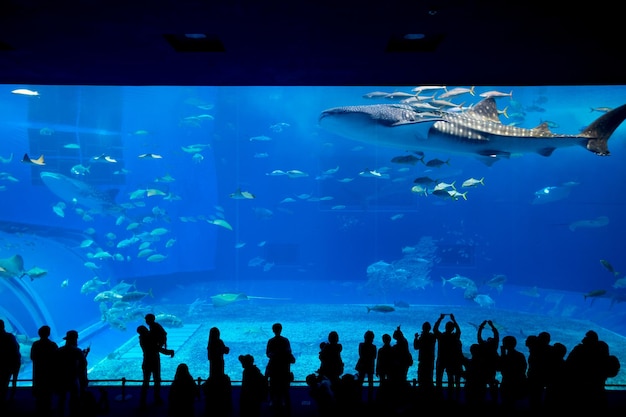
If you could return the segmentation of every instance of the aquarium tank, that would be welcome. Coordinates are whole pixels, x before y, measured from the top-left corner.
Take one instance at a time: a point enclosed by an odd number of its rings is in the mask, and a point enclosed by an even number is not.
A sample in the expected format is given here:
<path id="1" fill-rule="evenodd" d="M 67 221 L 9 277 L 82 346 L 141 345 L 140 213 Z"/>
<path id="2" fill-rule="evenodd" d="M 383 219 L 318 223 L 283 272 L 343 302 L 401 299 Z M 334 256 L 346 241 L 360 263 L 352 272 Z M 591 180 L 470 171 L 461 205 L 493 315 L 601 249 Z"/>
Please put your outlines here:
<path id="1" fill-rule="evenodd" d="M 208 378 L 207 345 L 209 328 L 218 327 L 230 353 L 226 355 L 226 372 L 234 382 L 242 380 L 238 355 L 252 354 L 261 370 L 267 364 L 265 349 L 273 323 L 281 322 L 297 361 L 292 367 L 297 382 L 319 369 L 319 344 L 337 330 L 346 372 L 354 373 L 360 343 L 367 329 L 375 332 L 375 345 L 399 326 L 410 342 L 425 320 L 434 323 L 441 314 L 454 314 L 461 327 L 464 352 L 475 342 L 478 324 L 491 319 L 502 336 L 513 335 L 525 354 L 524 338 L 546 330 L 570 351 L 592 328 L 617 356 L 626 361 L 626 266 L 622 247 L 626 228 L 626 195 L 622 192 L 626 164 L 626 86 L 496 86 L 214 87 L 1 85 L 0 100 L 0 316 L 19 341 L 22 359 L 19 384 L 31 384 L 30 348 L 41 325 L 50 325 L 53 339 L 60 345 L 67 330 L 79 331 L 79 347 L 89 347 L 89 377 L 94 384 L 141 380 L 141 356 L 136 329 L 151 312 L 168 332 L 168 345 L 176 356 L 162 358 L 163 379 L 172 379 L 177 365 L 186 361 L 194 377 Z M 624 384 L 624 370 L 608 383 Z M 416 378 L 415 364 L 408 375 Z"/>

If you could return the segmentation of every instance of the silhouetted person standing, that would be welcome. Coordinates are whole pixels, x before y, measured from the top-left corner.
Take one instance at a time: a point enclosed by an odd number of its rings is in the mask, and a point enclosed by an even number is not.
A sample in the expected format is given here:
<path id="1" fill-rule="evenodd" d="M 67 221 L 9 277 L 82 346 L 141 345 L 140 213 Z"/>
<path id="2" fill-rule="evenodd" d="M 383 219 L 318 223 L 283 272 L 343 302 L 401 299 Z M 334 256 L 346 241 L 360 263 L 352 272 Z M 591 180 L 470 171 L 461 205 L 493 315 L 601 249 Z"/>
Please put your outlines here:
<path id="1" fill-rule="evenodd" d="M 413 359 L 409 347 L 408 341 L 401 330 L 399 325 L 394 331 L 392 337 L 395 341 L 395 343 L 392 347 L 394 362 L 394 370 L 392 373 L 392 378 L 397 387 L 402 387 L 407 382 L 408 372 L 409 368 L 413 365 Z"/>
<path id="2" fill-rule="evenodd" d="M 225 344 L 221 338 L 219 329 L 216 327 L 212 327 L 209 331 L 207 349 L 207 353 L 209 364 L 209 378 L 222 378 L 225 373 L 224 355 L 229 353 L 230 349 Z"/>
<path id="3" fill-rule="evenodd" d="M 220 330 L 216 327 L 212 327 L 209 332 L 207 347 L 207 356 L 209 363 L 209 376 L 204 386 L 205 400 L 205 410 L 207 415 L 218 416 L 225 416 L 230 414 L 232 410 L 232 386 L 230 378 L 225 372 L 224 363 L 224 355 L 229 353 L 230 349 L 226 346 L 220 336 Z"/>
<path id="4" fill-rule="evenodd" d="M 550 372 L 547 379 L 544 404 L 547 414 L 562 412 L 564 404 L 566 404 L 569 395 L 568 390 L 569 385 L 565 359 L 567 354 L 567 347 L 563 344 L 558 342 L 553 344 L 552 349 L 552 361 L 550 367 Z"/>
<path id="5" fill-rule="evenodd" d="M 159 345 L 151 331 L 144 325 L 137 326 L 137 332 L 139 336 L 139 343 L 143 354 L 142 369 L 143 379 L 140 397 L 140 408 L 144 410 L 147 406 L 147 394 L 151 377 L 152 377 L 154 386 L 154 397 L 156 406 L 163 403 L 161 395 L 161 369 Z"/>
<path id="6" fill-rule="evenodd" d="M 527 372 L 529 399 L 529 403 L 532 410 L 538 411 L 543 409 L 544 401 L 544 392 L 550 372 L 550 363 L 553 356 L 550 343 L 551 339 L 550 333 L 544 331 L 535 336 L 528 336 L 526 340 L 526 344 L 528 348 L 528 368 Z"/>
<path id="7" fill-rule="evenodd" d="M 177 368 L 175 374 L 174 379 L 170 387 L 168 398 L 168 416 L 175 417 L 193 417 L 195 414 L 195 402 L 199 397 L 199 389 L 197 385 L 189 371 L 188 365 L 184 363 L 180 363 Z"/>
<path id="8" fill-rule="evenodd" d="M 393 353 L 391 343 L 391 335 L 385 333 L 382 337 L 383 344 L 378 350 L 377 360 L 376 365 L 376 374 L 380 381 L 381 386 L 386 384 L 388 382 L 390 373 L 392 372 L 393 366 Z"/>
<path id="9" fill-rule="evenodd" d="M 593 411 L 599 415 L 607 410 L 607 401 L 605 389 L 605 383 L 609 373 L 608 367 L 610 355 L 608 345 L 604 342 L 599 340 L 598 334 L 592 330 L 588 330 L 581 342 L 573 348 L 566 359 L 566 366 L 572 400 L 570 404 L 574 407 L 572 410 L 588 412 Z"/>
<path id="10" fill-rule="evenodd" d="M 470 414 L 473 414 L 480 410 L 484 410 L 487 388 L 486 367 L 484 363 L 484 358 L 481 351 L 481 347 L 476 343 L 470 345 L 469 351 L 471 356 L 468 358 L 464 356 L 464 363 L 463 361 L 464 370 L 463 374 L 465 381 L 464 389 L 465 397 L 465 402 L 469 409 Z"/>
<path id="11" fill-rule="evenodd" d="M 409 396 L 410 385 L 407 379 L 409 367 L 413 365 L 413 359 L 409 347 L 408 342 L 399 325 L 392 334 L 392 339 L 396 341 L 392 346 L 391 350 L 392 356 L 392 369 L 390 375 L 391 400 L 397 405 L 402 404 Z"/>
<path id="12" fill-rule="evenodd" d="M 375 364 L 377 356 L 377 349 L 374 340 L 375 336 L 373 331 L 367 330 L 364 335 L 364 341 L 359 344 L 358 353 L 359 357 L 355 369 L 358 373 L 358 380 L 361 388 L 366 376 L 368 380 L 368 401 L 372 402 L 374 388 L 373 383 L 375 371 Z"/>
<path id="13" fill-rule="evenodd" d="M 490 399 L 494 403 L 498 403 L 498 383 L 496 376 L 499 359 L 498 349 L 499 351 L 500 338 L 498 329 L 496 328 L 491 320 L 484 320 L 479 326 L 477 334 L 477 343 L 479 347 L 479 355 L 482 357 L 480 361 L 484 370 L 484 376 L 486 380 L 486 383 L 489 388 Z M 485 339 L 483 336 L 483 332 L 487 324 L 490 326 L 493 336 Z"/>
<path id="14" fill-rule="evenodd" d="M 290 343 L 288 339 L 281 335 L 283 326 L 279 323 L 275 323 L 272 327 L 275 336 L 269 339 L 266 348 L 266 354 L 269 359 L 266 369 L 266 374 L 269 378 L 271 407 L 280 415 L 289 416 L 291 412 L 290 385 L 292 378 L 292 374 L 290 368 L 291 364 L 295 363 L 295 358 L 292 353 Z"/>
<path id="15" fill-rule="evenodd" d="M 417 379 L 420 392 L 426 395 L 432 392 L 433 386 L 433 378 L 435 363 L 435 351 L 436 339 L 434 334 L 431 330 L 431 324 L 428 322 L 424 322 L 422 326 L 422 334 L 415 332 L 413 346 L 418 352 Z"/>
<path id="16" fill-rule="evenodd" d="M 52 397 L 56 383 L 56 377 L 55 373 L 56 365 L 55 361 L 58 345 L 50 339 L 51 330 L 49 326 L 45 325 L 39 328 L 38 333 L 40 339 L 34 342 L 31 347 L 30 356 L 32 363 L 32 392 L 35 399 L 36 412 L 38 416 L 47 416 L 51 413 L 52 407 Z"/>
<path id="17" fill-rule="evenodd" d="M 438 343 L 437 350 L 436 371 L 436 388 L 439 393 L 442 393 L 443 377 L 444 371 L 447 375 L 448 381 L 449 397 L 457 399 L 460 391 L 460 378 L 462 370 L 462 363 L 463 359 L 461 339 L 461 330 L 453 314 L 450 314 L 450 321 L 446 322 L 443 334 L 438 328 L 446 315 L 442 313 L 435 323 L 433 331 Z"/>
<path id="18" fill-rule="evenodd" d="M 509 413 L 515 409 L 516 403 L 523 399 L 526 393 L 527 383 L 526 373 L 527 369 L 527 363 L 525 355 L 516 349 L 517 341 L 514 336 L 507 335 L 502 340 L 499 367 L 501 374 L 501 381 L 500 392 L 505 413 Z"/>
<path id="19" fill-rule="evenodd" d="M 58 349 L 56 356 L 58 377 L 59 399 L 59 416 L 63 417 L 65 414 L 65 405 L 69 394 L 69 417 L 81 417 L 81 395 L 87 388 L 87 358 L 90 348 L 83 350 L 78 347 L 78 332 L 75 330 L 68 330 L 64 338 L 65 344 Z"/>
<path id="20" fill-rule="evenodd" d="M 378 399 L 383 403 L 389 402 L 390 392 L 392 390 L 390 377 L 393 371 L 394 365 L 393 349 L 391 344 L 392 336 L 386 333 L 382 337 L 383 345 L 378 350 L 376 365 L 376 374 L 380 380 L 379 384 Z"/>
<path id="21" fill-rule="evenodd" d="M 21 356 L 19 350 L 19 344 L 15 336 L 5 330 L 5 322 L 0 319 L 0 410 L 4 410 L 6 403 L 11 379 L 14 374 L 19 371 L 21 364 Z"/>
<path id="22" fill-rule="evenodd" d="M 329 379 L 334 390 L 338 388 L 341 376 L 344 370 L 344 364 L 341 357 L 342 348 L 342 344 L 339 343 L 339 334 L 335 331 L 331 331 L 328 336 L 328 342 L 322 342 L 320 346 L 320 351 L 319 355 L 320 363 L 319 374 Z"/>

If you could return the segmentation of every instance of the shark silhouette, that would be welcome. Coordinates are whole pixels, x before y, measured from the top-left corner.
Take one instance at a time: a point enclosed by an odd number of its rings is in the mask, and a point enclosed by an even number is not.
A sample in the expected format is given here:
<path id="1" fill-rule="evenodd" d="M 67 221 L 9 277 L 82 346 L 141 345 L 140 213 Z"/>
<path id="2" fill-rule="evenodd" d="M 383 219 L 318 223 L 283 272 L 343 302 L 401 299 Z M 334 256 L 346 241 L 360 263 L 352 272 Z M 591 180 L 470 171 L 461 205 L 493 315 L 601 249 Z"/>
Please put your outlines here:
<path id="1" fill-rule="evenodd" d="M 68 177 L 62 174 L 44 171 L 40 175 L 45 185 L 58 197 L 68 203 L 81 205 L 100 213 L 111 214 L 120 213 L 121 207 L 115 204 L 115 200 L 118 190 L 114 190 L 102 191 L 82 181 Z"/>
<path id="2" fill-rule="evenodd" d="M 573 146 L 581 146 L 598 155 L 609 155 L 607 141 L 613 133 L 626 118 L 626 104 L 618 107 L 602 115 L 579 134 L 556 134 L 550 131 L 546 122 L 530 129 L 502 124 L 499 119 L 495 98 L 491 97 L 481 101 L 471 108 L 460 112 L 434 110 L 424 111 L 405 104 L 383 104 L 337 107 L 323 111 L 319 119 L 320 126 L 330 131 L 354 140 L 377 145 L 384 145 L 403 150 L 419 151 L 427 150 L 475 156 L 489 165 L 502 158 L 509 158 L 513 154 L 534 152 L 544 156 L 550 156 L 555 149 Z"/>

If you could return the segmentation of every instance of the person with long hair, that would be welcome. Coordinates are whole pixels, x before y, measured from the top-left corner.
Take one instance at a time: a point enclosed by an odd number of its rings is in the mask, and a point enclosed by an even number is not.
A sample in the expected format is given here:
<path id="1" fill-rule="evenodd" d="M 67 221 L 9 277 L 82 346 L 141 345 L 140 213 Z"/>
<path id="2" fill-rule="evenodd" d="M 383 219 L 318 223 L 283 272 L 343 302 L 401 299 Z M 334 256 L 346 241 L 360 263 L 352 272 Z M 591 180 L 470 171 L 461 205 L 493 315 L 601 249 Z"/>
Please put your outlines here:
<path id="1" fill-rule="evenodd" d="M 225 344 L 221 338 L 220 330 L 216 327 L 212 327 L 209 331 L 207 350 L 209 365 L 209 377 L 220 378 L 225 374 L 225 368 L 224 355 L 229 353 L 230 349 Z"/>

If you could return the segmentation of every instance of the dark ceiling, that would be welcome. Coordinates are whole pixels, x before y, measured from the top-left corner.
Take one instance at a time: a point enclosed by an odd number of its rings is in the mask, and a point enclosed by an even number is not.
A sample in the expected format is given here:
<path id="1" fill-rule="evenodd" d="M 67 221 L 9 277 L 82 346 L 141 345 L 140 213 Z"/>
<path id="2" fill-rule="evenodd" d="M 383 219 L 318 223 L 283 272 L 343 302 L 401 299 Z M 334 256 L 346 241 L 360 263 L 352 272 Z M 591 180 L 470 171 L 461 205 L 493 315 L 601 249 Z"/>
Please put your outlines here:
<path id="1" fill-rule="evenodd" d="M 0 0 L 0 83 L 35 84 L 185 85 L 409 85 L 432 84 L 467 85 L 626 84 L 625 35 L 619 3 L 591 2 L 585 8 L 563 2 L 560 8 L 548 1 L 409 1 L 395 0 L 371 1 L 243 0 L 237 1 L 175 0 Z M 425 33 L 426 39 L 408 42 L 403 35 Z M 186 39 L 188 33 L 209 35 L 203 39 Z"/>

